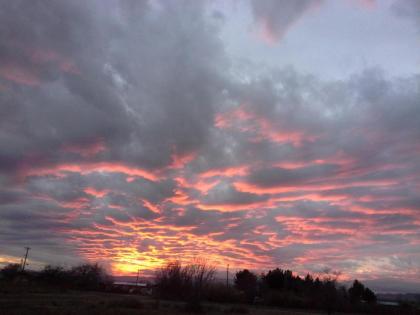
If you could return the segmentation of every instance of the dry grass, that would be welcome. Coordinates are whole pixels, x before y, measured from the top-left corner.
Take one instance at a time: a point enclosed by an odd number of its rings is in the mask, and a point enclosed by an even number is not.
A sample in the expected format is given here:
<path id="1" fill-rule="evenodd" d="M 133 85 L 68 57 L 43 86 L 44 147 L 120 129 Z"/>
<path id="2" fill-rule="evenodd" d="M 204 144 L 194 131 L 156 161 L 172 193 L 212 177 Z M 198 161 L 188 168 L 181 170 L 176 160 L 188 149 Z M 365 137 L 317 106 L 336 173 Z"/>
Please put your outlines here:
<path id="1" fill-rule="evenodd" d="M 140 315 L 144 314 L 157 315 L 186 314 L 192 314 L 188 309 L 184 303 L 163 301 L 157 302 L 151 298 L 131 295 L 99 293 L 83 292 L 70 292 L 66 293 L 37 293 L 15 294 L 0 294 L 0 315 L 24 315 L 28 314 L 43 315 L 61 314 L 72 315 L 126 315 Z M 326 313 L 278 309 L 258 308 L 242 305 L 203 304 L 202 314 L 212 315 L 235 314 L 264 315 L 303 315 L 324 314 Z"/>

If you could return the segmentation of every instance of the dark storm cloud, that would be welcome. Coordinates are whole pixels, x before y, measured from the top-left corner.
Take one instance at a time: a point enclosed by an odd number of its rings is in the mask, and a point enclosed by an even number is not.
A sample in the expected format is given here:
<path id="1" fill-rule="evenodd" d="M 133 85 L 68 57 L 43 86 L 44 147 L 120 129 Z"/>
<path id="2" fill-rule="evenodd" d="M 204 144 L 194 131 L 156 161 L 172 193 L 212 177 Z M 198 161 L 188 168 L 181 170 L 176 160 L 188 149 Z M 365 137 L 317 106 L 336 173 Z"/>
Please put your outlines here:
<path id="1" fill-rule="evenodd" d="M 127 11 L 128 2 L 73 2 L 59 1 L 48 4 L 38 1 L 28 3 L 18 1 L 11 4 L 3 3 L 2 13 L 5 18 L 1 28 L 4 55 L 0 60 L 11 67 L 28 69 L 20 63 L 41 63 L 40 67 L 45 68 L 43 62 L 67 58 L 74 67 L 74 71 L 68 72 L 57 67 L 55 76 L 46 78 L 37 71 L 20 75 L 35 76 L 40 88 L 13 84 L 13 78 L 7 81 L 9 90 L 2 94 L 2 103 L 15 105 L 5 107 L 5 120 L 2 126 L 2 145 L 5 149 L 1 155 L 2 170 L 13 170 L 23 163 L 51 164 L 63 159 L 63 146 L 103 140 L 106 148 L 96 159 L 124 160 L 144 167 L 163 167 L 170 164 L 173 155 L 183 155 L 196 150 L 206 142 L 207 130 L 212 122 L 213 108 L 223 85 L 223 78 L 218 70 L 224 63 L 220 57 L 221 45 L 217 38 L 205 36 L 215 26 L 203 24 L 201 5 L 191 2 L 186 8 L 164 3 L 160 9 L 151 12 L 146 4 L 135 10 Z M 7 49 L 22 51 L 22 55 L 7 53 Z M 159 35 L 160 41 L 151 40 L 151 33 Z M 13 141 L 6 140 L 5 135 L 13 136 Z M 125 19 L 126 14 L 137 17 Z"/>

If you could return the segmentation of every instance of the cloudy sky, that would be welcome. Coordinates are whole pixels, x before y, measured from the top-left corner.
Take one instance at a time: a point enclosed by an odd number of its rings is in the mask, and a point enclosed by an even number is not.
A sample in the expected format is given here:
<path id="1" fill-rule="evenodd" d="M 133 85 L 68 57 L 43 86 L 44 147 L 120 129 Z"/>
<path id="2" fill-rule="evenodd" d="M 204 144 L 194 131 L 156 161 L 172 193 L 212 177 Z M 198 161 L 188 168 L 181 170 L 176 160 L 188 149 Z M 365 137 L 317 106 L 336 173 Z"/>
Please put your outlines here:
<path id="1" fill-rule="evenodd" d="M 20 261 L 26 245 L 31 247 L 29 265 L 36 269 L 47 263 L 68 266 L 84 261 L 100 262 L 117 275 L 134 275 L 138 268 L 151 271 L 169 259 L 188 260 L 203 256 L 220 269 L 230 263 L 231 269 L 250 268 L 259 273 L 278 266 L 303 273 L 341 272 L 340 280 L 359 278 L 384 289 L 420 291 L 420 2 L 416 0 L 260 0 L 202 1 L 66 0 L 43 1 L 0 0 L 0 264 Z"/>

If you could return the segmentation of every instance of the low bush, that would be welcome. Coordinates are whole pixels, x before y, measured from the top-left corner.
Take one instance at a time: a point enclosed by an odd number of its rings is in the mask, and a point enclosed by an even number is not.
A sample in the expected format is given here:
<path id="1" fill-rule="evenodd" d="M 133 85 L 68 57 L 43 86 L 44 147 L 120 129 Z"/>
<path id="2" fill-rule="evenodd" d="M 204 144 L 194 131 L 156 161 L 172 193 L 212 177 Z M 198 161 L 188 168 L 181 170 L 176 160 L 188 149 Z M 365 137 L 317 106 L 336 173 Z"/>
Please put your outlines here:
<path id="1" fill-rule="evenodd" d="M 21 266 L 18 264 L 9 264 L 4 267 L 4 268 L 0 270 L 0 278 L 7 280 L 11 280 L 15 278 L 20 274 L 21 274 Z"/>
<path id="2" fill-rule="evenodd" d="M 205 299 L 211 302 L 222 303 L 241 303 L 246 302 L 246 297 L 244 293 L 239 291 L 232 287 L 228 287 L 223 283 L 214 283 L 209 286 L 205 293 Z"/>

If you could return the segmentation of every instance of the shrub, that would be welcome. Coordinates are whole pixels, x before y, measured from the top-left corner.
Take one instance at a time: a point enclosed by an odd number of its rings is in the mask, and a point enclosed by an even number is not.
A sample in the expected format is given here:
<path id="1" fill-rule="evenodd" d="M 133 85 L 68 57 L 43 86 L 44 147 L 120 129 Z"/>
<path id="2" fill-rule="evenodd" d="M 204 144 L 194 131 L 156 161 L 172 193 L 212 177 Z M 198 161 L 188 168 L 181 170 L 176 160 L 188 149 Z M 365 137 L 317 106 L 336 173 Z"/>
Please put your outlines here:
<path id="1" fill-rule="evenodd" d="M 222 283 L 212 283 L 205 292 L 205 297 L 208 301 L 212 302 L 221 303 L 241 303 L 246 301 L 246 297 L 244 293 L 239 291 L 232 287 L 226 287 L 226 284 Z"/>
<path id="2" fill-rule="evenodd" d="M 214 275 L 215 271 L 214 267 L 207 265 L 203 260 L 196 260 L 195 263 L 183 266 L 179 261 L 170 262 L 164 267 L 159 270 L 155 275 L 155 282 L 158 290 L 158 294 L 161 298 L 178 299 L 186 299 L 201 300 L 204 291 L 207 290 L 214 279 Z"/>
<path id="3" fill-rule="evenodd" d="M 18 264 L 8 264 L 2 269 L 0 271 L 1 276 L 6 280 L 11 280 L 18 276 L 21 272 L 21 266 Z"/>
<path id="4" fill-rule="evenodd" d="M 72 268 L 69 273 L 69 280 L 73 286 L 79 289 L 96 290 L 104 289 L 112 283 L 112 277 L 108 275 L 104 269 L 100 265 L 96 264 L 83 264 Z"/>
<path id="5" fill-rule="evenodd" d="M 257 276 L 253 273 L 246 269 L 237 272 L 234 279 L 235 287 L 246 295 L 246 299 L 248 303 L 252 303 L 256 294 L 257 290 Z"/>
<path id="6" fill-rule="evenodd" d="M 63 268 L 64 267 L 47 265 L 38 274 L 38 279 L 44 283 L 52 285 L 67 286 L 69 286 L 70 275 L 68 271 L 67 271 Z"/>

